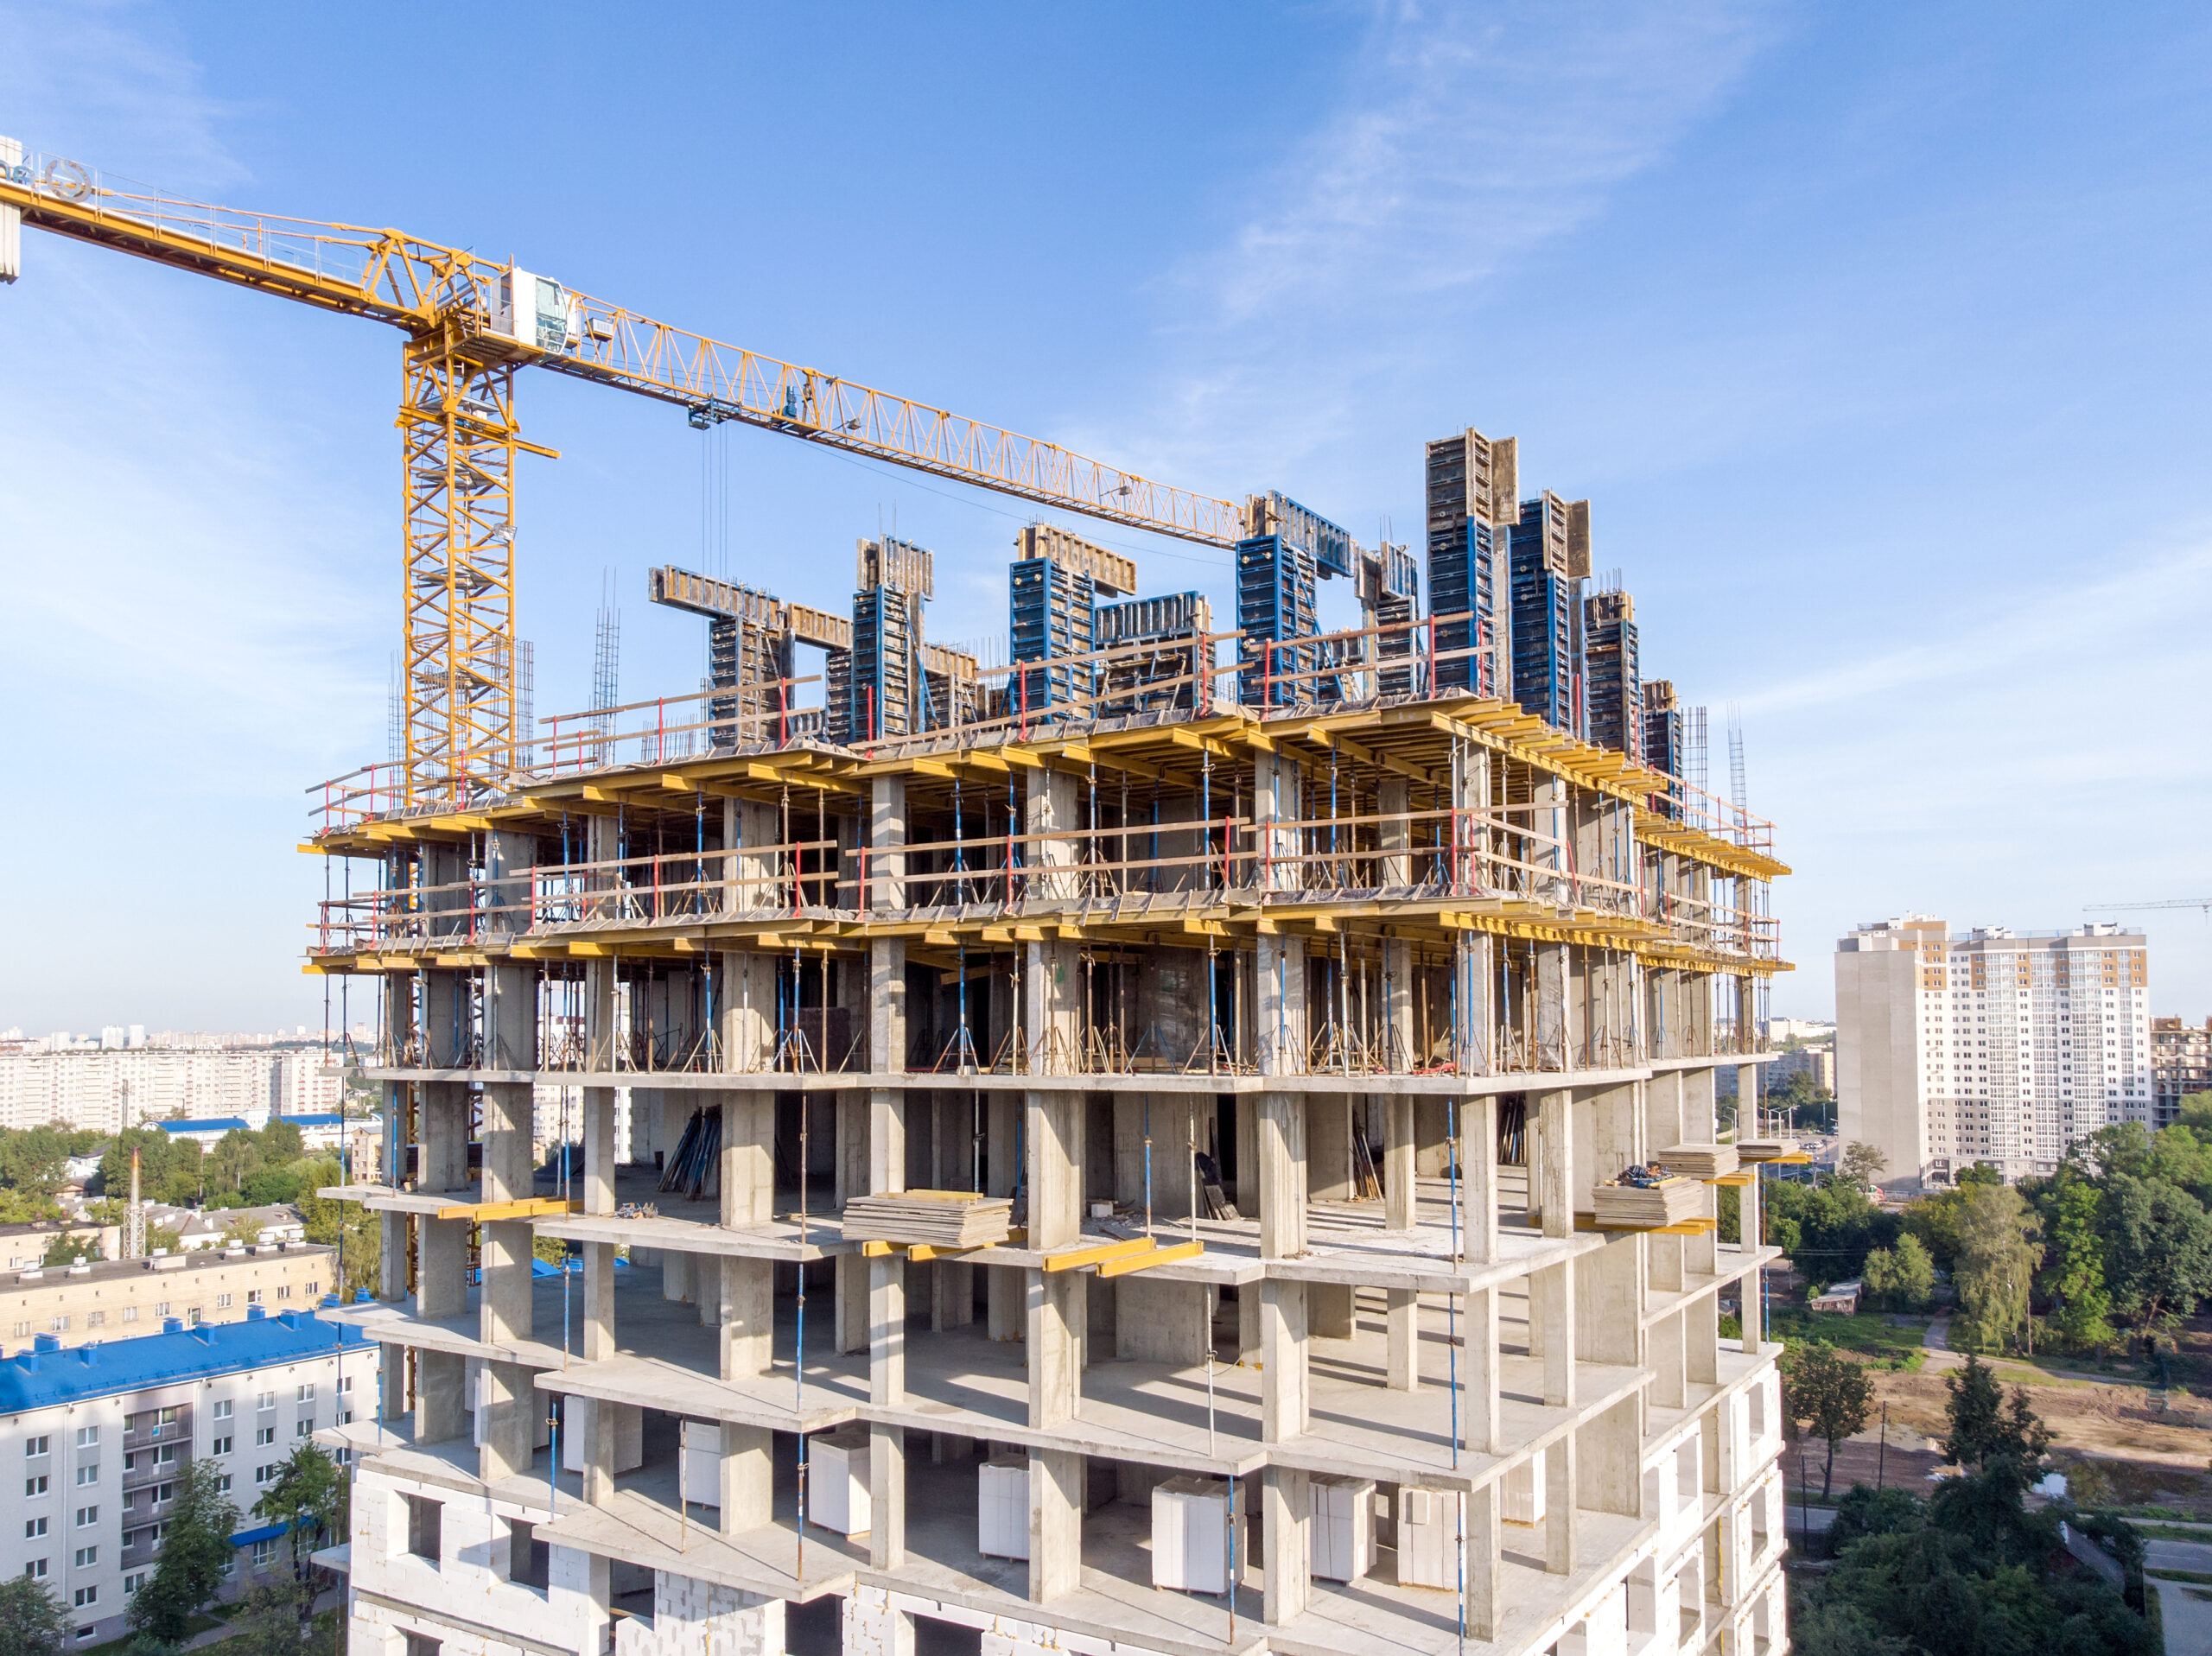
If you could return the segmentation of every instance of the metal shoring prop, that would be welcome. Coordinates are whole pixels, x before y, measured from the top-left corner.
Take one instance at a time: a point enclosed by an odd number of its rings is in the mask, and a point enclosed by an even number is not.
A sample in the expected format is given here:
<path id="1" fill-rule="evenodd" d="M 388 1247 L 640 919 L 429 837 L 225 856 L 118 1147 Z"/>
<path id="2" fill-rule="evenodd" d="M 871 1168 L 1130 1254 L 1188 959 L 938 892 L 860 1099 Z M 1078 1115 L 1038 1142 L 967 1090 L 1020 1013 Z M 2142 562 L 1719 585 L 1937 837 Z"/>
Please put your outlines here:
<path id="1" fill-rule="evenodd" d="M 794 1361 L 794 1426 L 798 1439 L 797 1504 L 797 1546 L 794 1579 L 804 1581 L 804 1536 L 806 1521 L 808 1456 L 803 1417 L 804 1356 L 805 1320 L 810 1174 L 810 1099 L 803 1090 L 799 1096 L 798 1237 L 800 1253 L 797 1262 L 796 1330 Z"/>

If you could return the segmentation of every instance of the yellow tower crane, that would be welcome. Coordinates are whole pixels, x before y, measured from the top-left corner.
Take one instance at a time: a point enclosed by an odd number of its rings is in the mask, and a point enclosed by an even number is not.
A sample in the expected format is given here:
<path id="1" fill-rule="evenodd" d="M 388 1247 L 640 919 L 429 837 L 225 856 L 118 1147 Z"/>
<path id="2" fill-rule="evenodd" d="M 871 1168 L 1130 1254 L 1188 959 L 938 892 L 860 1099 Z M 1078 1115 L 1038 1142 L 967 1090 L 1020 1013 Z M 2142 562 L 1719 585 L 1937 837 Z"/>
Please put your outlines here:
<path id="1" fill-rule="evenodd" d="M 517 413 L 516 371 L 540 367 L 683 406 L 697 428 L 732 420 L 1110 522 L 1215 546 L 1233 545 L 1241 526 L 1232 503 L 1165 485 L 1039 440 L 661 323 L 518 268 L 391 230 L 264 214 L 185 200 L 0 138 L 0 282 L 17 277 L 21 226 L 31 226 L 320 308 L 386 322 L 403 331 L 402 438 L 404 516 L 403 622 L 405 803 L 455 809 L 501 786 L 525 733 L 516 730 L 516 455 L 554 452 L 522 440 Z"/>

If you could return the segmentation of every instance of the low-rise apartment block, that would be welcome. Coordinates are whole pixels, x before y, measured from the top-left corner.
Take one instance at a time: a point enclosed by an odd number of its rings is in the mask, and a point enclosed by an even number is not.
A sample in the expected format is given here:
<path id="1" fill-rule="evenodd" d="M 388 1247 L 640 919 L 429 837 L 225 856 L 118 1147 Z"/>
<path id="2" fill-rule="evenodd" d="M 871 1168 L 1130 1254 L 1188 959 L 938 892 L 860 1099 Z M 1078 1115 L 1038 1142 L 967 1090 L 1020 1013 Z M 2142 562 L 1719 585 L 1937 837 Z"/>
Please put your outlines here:
<path id="1" fill-rule="evenodd" d="M 222 1251 L 165 1253 L 145 1259 L 30 1267 L 0 1274 L 0 1355 L 12 1355 L 46 1336 L 69 1342 L 118 1340 L 154 1334 L 173 1317 L 188 1327 L 245 1321 L 252 1313 L 308 1309 L 337 1287 L 335 1250 L 327 1247 L 299 1243 L 235 1247 Z"/>

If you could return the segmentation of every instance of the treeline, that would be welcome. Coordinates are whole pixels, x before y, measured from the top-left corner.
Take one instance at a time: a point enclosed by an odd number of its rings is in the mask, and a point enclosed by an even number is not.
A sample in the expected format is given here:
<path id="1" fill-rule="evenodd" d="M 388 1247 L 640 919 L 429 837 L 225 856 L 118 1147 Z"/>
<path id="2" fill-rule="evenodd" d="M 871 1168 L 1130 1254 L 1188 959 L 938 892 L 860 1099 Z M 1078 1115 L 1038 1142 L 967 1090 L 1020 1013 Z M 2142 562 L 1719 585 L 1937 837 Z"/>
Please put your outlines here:
<path id="1" fill-rule="evenodd" d="M 1954 1189 L 1923 1196 L 1897 1212 L 1878 1207 L 1867 1189 L 1878 1167 L 1859 1145 L 1850 1147 L 1844 1171 L 1811 1183 L 1780 1181 L 1765 1186 L 1766 1240 L 1783 1250 L 1812 1284 L 1859 1278 L 1873 1309 L 1903 1311 L 1927 1310 L 1946 1276 L 1956 1301 L 1950 1340 L 1959 1348 L 2100 1352 L 2130 1344 L 2154 1349 L 2158 1337 L 2212 1298 L 2212 1094 L 2185 1100 L 2178 1123 L 2153 1133 L 2137 1123 L 2104 1128 L 2079 1146 L 2054 1176 L 2007 1188 L 1991 1168 L 1966 1169 Z"/>

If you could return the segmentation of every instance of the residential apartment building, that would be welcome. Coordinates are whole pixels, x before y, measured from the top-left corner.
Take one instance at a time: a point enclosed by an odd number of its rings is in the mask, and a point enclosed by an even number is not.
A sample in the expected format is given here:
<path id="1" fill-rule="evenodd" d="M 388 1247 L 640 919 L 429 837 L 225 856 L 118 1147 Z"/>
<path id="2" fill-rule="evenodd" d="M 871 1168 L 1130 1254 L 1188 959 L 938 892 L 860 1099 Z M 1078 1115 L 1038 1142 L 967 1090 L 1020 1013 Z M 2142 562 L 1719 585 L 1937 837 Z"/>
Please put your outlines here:
<path id="1" fill-rule="evenodd" d="M 2212 1018 L 2200 1028 L 2176 1017 L 2152 1019 L 2152 1082 L 2153 1086 L 2152 1125 L 2158 1128 L 2177 1121 L 2183 1098 L 2212 1089 Z"/>
<path id="2" fill-rule="evenodd" d="M 2153 1119 L 2145 937 L 2140 932 L 2103 923 L 2054 933 L 1984 927 L 1955 936 L 1935 917 L 1910 914 L 1860 927 L 1838 943 L 1836 1077 L 1841 1140 L 1872 1143 L 1887 1157 L 1885 1183 L 1909 1188 L 1951 1183 L 1963 1167 L 1986 1163 L 2009 1180 L 2053 1171 L 2069 1147 L 2109 1125 Z"/>
<path id="3" fill-rule="evenodd" d="M 111 1133 L 127 1126 L 162 1121 L 181 1114 L 200 1118 L 239 1117 L 257 1128 L 274 1113 L 292 1116 L 338 1113 L 344 1104 L 342 1071 L 320 1048 L 198 1049 L 149 1046 L 0 1053 L 0 1127 L 23 1128 L 53 1122 Z"/>
<path id="4" fill-rule="evenodd" d="M 318 1320 L 302 1308 L 218 1327 L 189 1328 L 173 1317 L 156 1336 L 67 1348 L 51 1334 L 0 1363 L 0 1577 L 25 1577 L 45 1585 L 68 1610 L 74 1643 L 86 1646 L 123 1636 L 130 1597 L 152 1575 L 179 1475 L 194 1460 L 212 1459 L 238 1515 L 226 1598 L 290 1567 L 283 1529 L 251 1515 L 256 1497 L 296 1446 L 321 1427 L 351 1420 L 356 1380 L 374 1398 L 373 1362 L 360 1354 L 358 1333 Z"/>
<path id="5" fill-rule="evenodd" d="M 1835 1082 L 1835 1054 L 1832 1045 L 1806 1045 L 1782 1052 L 1767 1069 L 1766 1082 L 1770 1090 L 1779 1088 L 1795 1075 L 1804 1075 L 1815 1087 L 1833 1093 Z"/>
<path id="6" fill-rule="evenodd" d="M 40 1336 L 106 1342 L 153 1334 L 172 1317 L 189 1327 L 245 1321 L 253 1312 L 308 1309 L 337 1287 L 335 1251 L 327 1246 L 282 1243 L 213 1252 L 172 1253 L 146 1259 L 81 1263 L 63 1267 L 30 1266 L 0 1276 L 0 1356 L 30 1349 Z"/>

